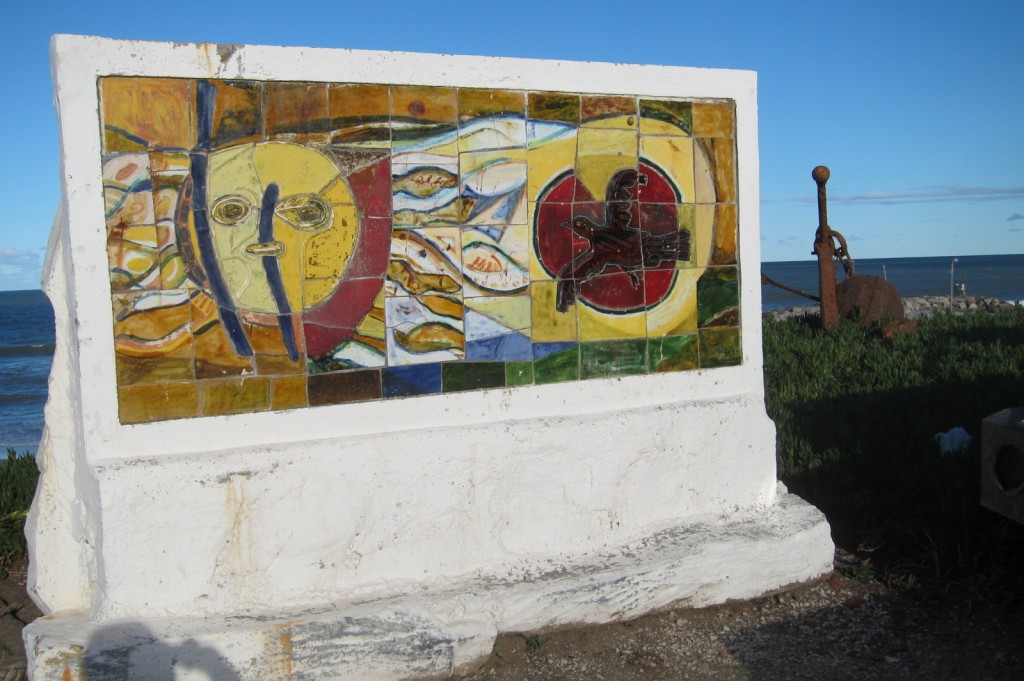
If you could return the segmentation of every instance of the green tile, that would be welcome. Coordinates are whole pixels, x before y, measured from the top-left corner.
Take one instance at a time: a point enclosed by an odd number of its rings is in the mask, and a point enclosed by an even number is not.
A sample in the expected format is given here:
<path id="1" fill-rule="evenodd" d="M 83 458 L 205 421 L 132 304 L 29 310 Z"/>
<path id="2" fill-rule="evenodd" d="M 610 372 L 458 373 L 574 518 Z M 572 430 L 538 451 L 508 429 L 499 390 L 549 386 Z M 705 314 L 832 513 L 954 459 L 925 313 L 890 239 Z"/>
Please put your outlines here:
<path id="1" fill-rule="evenodd" d="M 662 372 L 681 371 L 695 369 L 699 367 L 697 335 L 693 334 L 688 335 L 653 338 L 648 340 L 648 371 L 653 372 Z"/>
<path id="2" fill-rule="evenodd" d="M 533 362 L 529 361 L 506 362 L 505 369 L 505 378 L 507 386 L 516 386 L 529 385 L 533 384 L 534 370 Z"/>
<path id="3" fill-rule="evenodd" d="M 669 100 L 656 100 L 640 99 L 640 110 L 642 116 L 659 120 L 672 124 L 689 134 L 692 134 L 692 103 L 688 102 Z"/>
<path id="4" fill-rule="evenodd" d="M 699 330 L 700 354 L 700 368 L 731 366 L 742 364 L 742 348 L 740 340 L 740 332 L 738 328 L 711 328 Z"/>
<path id="5" fill-rule="evenodd" d="M 693 234 L 696 230 L 696 204 L 677 204 L 677 210 L 678 220 L 680 228 L 687 229 Z"/>
<path id="6" fill-rule="evenodd" d="M 698 282 L 697 289 L 698 323 L 699 328 L 728 326 L 734 327 L 739 325 L 739 292 L 738 269 L 735 265 L 707 269 Z"/>
<path id="7" fill-rule="evenodd" d="M 647 372 L 647 339 L 630 339 L 587 343 L 582 343 L 581 366 L 581 378 L 591 378 L 642 374 Z"/>
<path id="8" fill-rule="evenodd" d="M 506 379 L 505 362 L 449 362 L 442 364 L 442 393 L 475 390 L 499 387 L 504 387 Z"/>
<path id="9" fill-rule="evenodd" d="M 579 345 L 547 356 L 534 362 L 534 383 L 543 384 L 575 380 L 579 380 L 579 360 L 580 354 Z"/>

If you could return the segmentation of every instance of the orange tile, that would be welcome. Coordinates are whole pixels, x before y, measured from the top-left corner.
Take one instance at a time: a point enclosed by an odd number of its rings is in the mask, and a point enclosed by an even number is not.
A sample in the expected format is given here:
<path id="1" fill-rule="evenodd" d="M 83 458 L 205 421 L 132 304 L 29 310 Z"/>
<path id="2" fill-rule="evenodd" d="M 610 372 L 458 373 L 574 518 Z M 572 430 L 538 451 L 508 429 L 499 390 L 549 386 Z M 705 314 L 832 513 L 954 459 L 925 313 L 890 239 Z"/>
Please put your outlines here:
<path id="1" fill-rule="evenodd" d="M 262 377 L 243 377 L 199 381 L 198 386 L 202 416 L 219 415 L 265 411 L 270 409 L 270 380 Z"/>
<path id="2" fill-rule="evenodd" d="M 107 153 L 160 148 L 193 148 L 196 138 L 193 97 L 190 80 L 168 78 L 106 77 L 100 80 L 101 111 L 104 130 L 104 149 Z"/>
<path id="3" fill-rule="evenodd" d="M 271 378 L 271 408 L 276 411 L 308 406 L 307 389 L 307 377 L 303 375 Z"/>
<path id="4" fill-rule="evenodd" d="M 391 117 L 398 119 L 413 119 L 423 122 L 446 123 L 456 124 L 457 120 L 457 103 L 456 90 L 452 88 L 412 86 L 392 86 L 391 91 Z"/>
<path id="5" fill-rule="evenodd" d="M 329 112 L 326 85 L 321 83 L 289 83 L 277 82 L 265 84 L 265 133 L 272 139 L 285 139 L 300 142 L 328 142 Z"/>
<path id="6" fill-rule="evenodd" d="M 216 148 L 234 144 L 257 141 L 263 138 L 263 115 L 261 106 L 262 84 L 255 81 L 234 81 L 210 80 L 210 84 L 215 90 L 213 117 L 211 129 L 211 146 Z"/>
<path id="7" fill-rule="evenodd" d="M 718 265 L 737 264 L 737 209 L 735 204 L 717 204 L 715 211 L 715 238 L 714 249 L 710 265 Z"/>
<path id="8" fill-rule="evenodd" d="M 693 135 L 700 137 L 723 138 L 735 138 L 735 106 L 732 101 L 711 103 L 697 102 L 693 103 Z"/>

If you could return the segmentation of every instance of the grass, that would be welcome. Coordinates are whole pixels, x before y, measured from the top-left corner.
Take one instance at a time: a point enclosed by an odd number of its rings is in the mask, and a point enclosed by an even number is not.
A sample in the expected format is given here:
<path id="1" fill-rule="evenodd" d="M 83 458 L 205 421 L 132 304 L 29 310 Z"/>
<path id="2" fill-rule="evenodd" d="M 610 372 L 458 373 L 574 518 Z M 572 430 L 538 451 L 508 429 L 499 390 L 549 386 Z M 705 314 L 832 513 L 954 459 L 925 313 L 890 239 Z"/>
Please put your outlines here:
<path id="1" fill-rule="evenodd" d="M 7 451 L 7 460 L 0 463 L 0 579 L 5 578 L 11 567 L 20 563 L 26 558 L 26 548 L 24 530 L 25 519 L 34 494 L 38 475 L 38 471 L 34 457 L 28 454 L 17 455 L 10 447 Z"/>
<path id="2" fill-rule="evenodd" d="M 1024 307 L 998 314 L 942 315 L 919 320 L 919 328 L 887 339 L 876 329 L 862 329 L 848 322 L 832 333 L 823 333 L 817 316 L 764 322 L 766 407 L 778 427 L 778 473 L 789 489 L 821 508 L 829 519 L 836 542 L 862 560 L 871 560 L 873 574 L 884 575 L 887 582 L 916 591 L 967 589 L 973 597 L 1024 604 L 1024 526 L 980 507 L 980 440 L 982 419 L 1001 409 L 1024 405 Z M 962 455 L 940 455 L 934 436 L 960 425 L 974 437 L 971 445 Z"/>

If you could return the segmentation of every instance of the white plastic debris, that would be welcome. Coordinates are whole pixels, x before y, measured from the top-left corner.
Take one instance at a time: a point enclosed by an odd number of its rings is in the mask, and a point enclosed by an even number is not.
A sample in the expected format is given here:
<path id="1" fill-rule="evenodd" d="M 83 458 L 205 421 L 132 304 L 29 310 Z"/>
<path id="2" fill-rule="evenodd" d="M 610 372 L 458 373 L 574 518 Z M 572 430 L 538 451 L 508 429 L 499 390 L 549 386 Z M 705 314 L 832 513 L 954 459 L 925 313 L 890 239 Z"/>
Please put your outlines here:
<path id="1" fill-rule="evenodd" d="M 959 454 L 965 452 L 969 447 L 972 441 L 970 434 L 963 427 L 955 427 L 944 433 L 937 433 L 934 437 L 939 446 L 940 454 L 944 455 Z"/>

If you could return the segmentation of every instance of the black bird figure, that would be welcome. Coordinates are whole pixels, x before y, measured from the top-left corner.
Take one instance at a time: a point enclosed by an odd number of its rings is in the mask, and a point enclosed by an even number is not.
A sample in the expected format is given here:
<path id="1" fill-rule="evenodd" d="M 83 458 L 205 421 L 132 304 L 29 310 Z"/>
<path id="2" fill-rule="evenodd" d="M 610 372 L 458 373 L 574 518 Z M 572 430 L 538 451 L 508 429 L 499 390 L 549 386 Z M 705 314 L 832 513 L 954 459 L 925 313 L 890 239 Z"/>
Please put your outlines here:
<path id="1" fill-rule="evenodd" d="M 629 277 L 635 289 L 640 285 L 640 271 L 657 267 L 665 261 L 690 260 L 690 235 L 688 230 L 674 228 L 666 233 L 656 234 L 632 225 L 632 207 L 635 202 L 631 188 L 647 184 L 648 177 L 634 169 L 624 169 L 615 173 L 607 185 L 605 208 L 605 224 L 597 224 L 587 216 L 578 216 L 561 224 L 589 242 L 589 247 L 567 263 L 558 273 L 556 309 L 564 313 L 577 298 L 582 284 L 589 279 L 600 274 L 610 267 L 617 267 Z"/>

